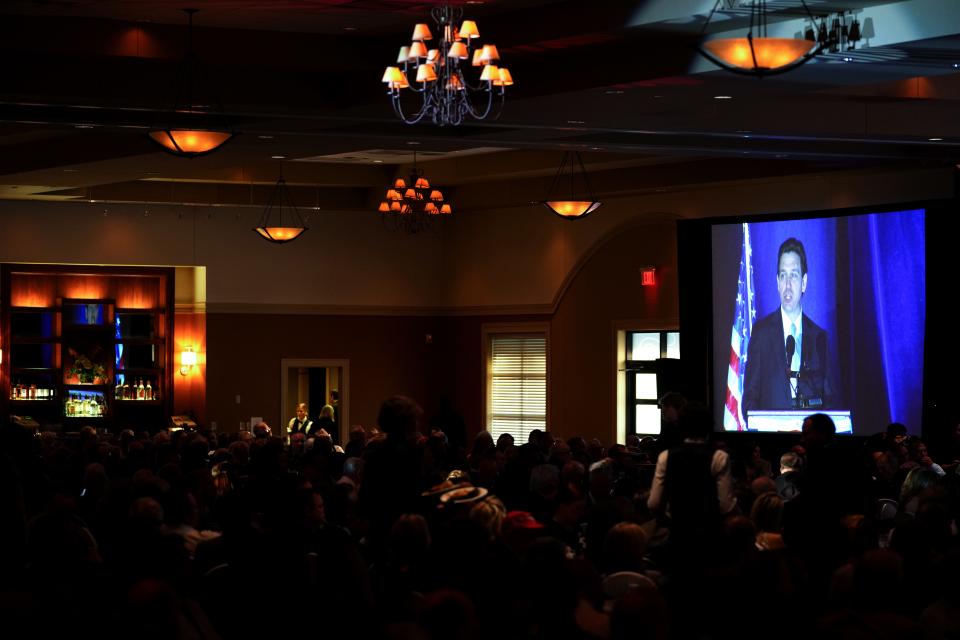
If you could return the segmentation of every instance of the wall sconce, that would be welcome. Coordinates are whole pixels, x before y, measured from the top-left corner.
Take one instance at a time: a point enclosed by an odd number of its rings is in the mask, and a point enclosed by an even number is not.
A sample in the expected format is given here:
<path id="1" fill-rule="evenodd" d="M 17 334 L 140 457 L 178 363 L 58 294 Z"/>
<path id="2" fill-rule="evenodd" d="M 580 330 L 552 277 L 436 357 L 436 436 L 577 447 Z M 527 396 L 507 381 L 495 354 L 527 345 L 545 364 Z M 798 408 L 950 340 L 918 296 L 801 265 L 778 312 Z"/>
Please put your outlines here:
<path id="1" fill-rule="evenodd" d="M 181 352 L 181 365 L 179 371 L 180 375 L 185 376 L 197 365 L 197 354 L 191 347 Z"/>
<path id="2" fill-rule="evenodd" d="M 646 266 L 641 268 L 642 280 L 642 286 L 656 286 L 655 271 L 655 267 L 650 266 Z"/>

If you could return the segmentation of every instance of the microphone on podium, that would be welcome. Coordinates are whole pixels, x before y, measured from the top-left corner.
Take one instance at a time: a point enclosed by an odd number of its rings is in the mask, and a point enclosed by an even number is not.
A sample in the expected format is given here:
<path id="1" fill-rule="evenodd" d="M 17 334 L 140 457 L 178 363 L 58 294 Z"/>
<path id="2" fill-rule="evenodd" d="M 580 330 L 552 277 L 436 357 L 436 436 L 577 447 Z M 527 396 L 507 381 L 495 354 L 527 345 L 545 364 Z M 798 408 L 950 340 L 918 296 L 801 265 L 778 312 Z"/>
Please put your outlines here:
<path id="1" fill-rule="evenodd" d="M 793 335 L 788 335 L 786 341 L 786 359 L 787 363 L 786 368 L 788 377 L 794 377 L 795 373 L 791 371 L 791 363 L 796 350 L 796 341 Z"/>

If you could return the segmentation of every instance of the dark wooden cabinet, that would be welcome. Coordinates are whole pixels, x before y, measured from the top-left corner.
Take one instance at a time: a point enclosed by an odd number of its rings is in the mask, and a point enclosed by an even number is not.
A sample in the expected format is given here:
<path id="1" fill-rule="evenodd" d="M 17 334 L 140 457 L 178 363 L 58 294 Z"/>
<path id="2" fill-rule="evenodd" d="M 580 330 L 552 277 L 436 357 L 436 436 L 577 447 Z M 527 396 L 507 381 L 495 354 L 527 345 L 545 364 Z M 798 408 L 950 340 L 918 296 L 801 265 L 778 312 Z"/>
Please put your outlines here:
<path id="1" fill-rule="evenodd" d="M 32 417 L 44 427 L 72 430 L 84 425 L 106 428 L 155 428 L 166 424 L 172 392 L 172 342 L 171 275 L 167 269 L 124 270 L 118 273 L 101 267 L 92 273 L 74 273 L 68 268 L 47 267 L 3 265 L 2 343 L 3 357 L 0 393 L 7 414 Z M 99 297 L 56 295 L 73 291 L 92 291 L 115 295 Z"/>

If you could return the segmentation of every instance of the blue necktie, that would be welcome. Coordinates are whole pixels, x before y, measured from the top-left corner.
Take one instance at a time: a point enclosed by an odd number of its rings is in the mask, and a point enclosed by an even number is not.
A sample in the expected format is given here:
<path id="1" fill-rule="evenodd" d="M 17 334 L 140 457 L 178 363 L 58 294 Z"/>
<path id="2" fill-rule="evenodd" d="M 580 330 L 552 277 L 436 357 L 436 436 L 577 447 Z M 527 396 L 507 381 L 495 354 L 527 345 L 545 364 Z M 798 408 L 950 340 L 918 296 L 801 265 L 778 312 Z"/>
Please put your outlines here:
<path id="1" fill-rule="evenodd" d="M 795 349 L 792 360 L 790 364 L 791 371 L 799 371 L 801 360 L 801 337 L 798 332 L 796 322 L 791 322 L 791 335 L 794 339 L 795 343 Z"/>

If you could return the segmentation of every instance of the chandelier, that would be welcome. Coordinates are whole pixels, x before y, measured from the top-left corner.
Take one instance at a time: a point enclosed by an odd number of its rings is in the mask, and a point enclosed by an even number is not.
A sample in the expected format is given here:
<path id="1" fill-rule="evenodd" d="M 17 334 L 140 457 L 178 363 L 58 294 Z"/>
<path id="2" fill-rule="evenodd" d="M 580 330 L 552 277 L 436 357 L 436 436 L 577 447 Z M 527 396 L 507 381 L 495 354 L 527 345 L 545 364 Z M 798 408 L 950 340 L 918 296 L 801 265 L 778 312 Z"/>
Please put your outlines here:
<path id="1" fill-rule="evenodd" d="M 759 77 L 787 72 L 807 62 L 819 53 L 824 47 L 813 38 L 812 30 L 806 30 L 803 38 L 790 38 L 768 37 L 768 12 L 766 0 L 749 0 L 749 12 L 750 24 L 745 37 L 729 38 L 719 38 L 703 42 L 699 50 L 701 54 L 716 65 L 731 72 Z M 729 0 L 717 0 L 701 30 L 701 38 L 721 3 L 730 4 Z M 811 22 L 816 24 L 816 20 L 804 0 L 799 0 Z"/>
<path id="2" fill-rule="evenodd" d="M 384 199 L 378 207 L 385 225 L 395 230 L 403 230 L 409 233 L 417 233 L 426 229 L 432 224 L 434 219 L 445 217 L 452 215 L 452 208 L 449 202 L 446 202 L 441 191 L 431 187 L 422 170 L 418 169 L 416 163 L 416 155 L 414 152 L 414 163 L 407 178 L 398 177 L 391 186 L 387 188 Z"/>
<path id="3" fill-rule="evenodd" d="M 180 157 L 194 158 L 213 152 L 235 136 L 234 132 L 225 130 L 215 122 L 210 122 L 212 114 L 208 107 L 195 104 L 194 93 L 197 77 L 202 75 L 202 69 L 193 48 L 193 17 L 198 9 L 183 9 L 188 17 L 188 31 L 187 48 L 182 68 L 181 85 L 175 101 L 168 125 L 148 132 L 149 137 L 167 151 Z M 189 118 L 190 126 L 181 126 Z M 196 128 L 196 124 L 202 124 L 202 128 Z"/>
<path id="4" fill-rule="evenodd" d="M 439 38 L 434 48 L 428 48 L 429 41 L 433 40 L 433 34 L 426 23 L 415 24 L 411 45 L 401 47 L 395 66 L 388 66 L 381 80 L 387 84 L 389 95 L 395 114 L 407 124 L 415 124 L 428 117 L 437 125 L 460 125 L 466 115 L 479 120 L 486 119 L 493 111 L 494 100 L 499 97 L 497 113 L 494 117 L 498 117 L 504 103 L 506 87 L 514 84 L 510 70 L 496 65 L 501 60 L 495 44 L 480 45 L 474 42 L 480 35 L 474 20 L 462 20 L 463 8 L 443 5 L 430 9 Z M 411 113 L 404 112 L 401 97 L 405 88 L 410 93 L 419 94 L 419 109 Z M 471 67 L 476 67 L 480 77 L 476 84 L 471 84 L 466 73 Z"/>

